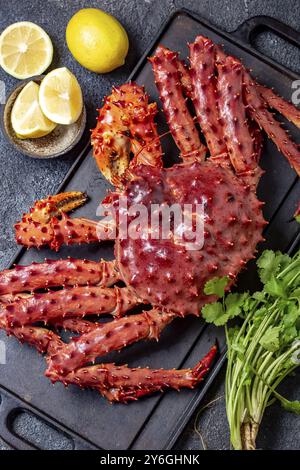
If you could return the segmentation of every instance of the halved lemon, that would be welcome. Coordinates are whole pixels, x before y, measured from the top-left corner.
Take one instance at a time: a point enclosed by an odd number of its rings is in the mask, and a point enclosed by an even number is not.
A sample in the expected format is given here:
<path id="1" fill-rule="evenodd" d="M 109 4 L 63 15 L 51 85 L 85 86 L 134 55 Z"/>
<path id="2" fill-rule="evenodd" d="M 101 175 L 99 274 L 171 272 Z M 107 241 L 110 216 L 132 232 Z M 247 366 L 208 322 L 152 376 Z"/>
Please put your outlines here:
<path id="1" fill-rule="evenodd" d="M 83 104 L 82 92 L 79 84 L 75 76 L 66 68 L 62 67 L 54 70 L 47 74 L 43 80 L 40 87 L 39 98 L 41 108 L 44 114 L 52 121 L 61 124 L 67 125 L 76 122 L 82 112 Z"/>
<path id="2" fill-rule="evenodd" d="M 43 114 L 39 104 L 39 85 L 31 80 L 22 90 L 17 97 L 12 109 L 11 116 L 11 120 L 12 126 L 18 137 L 25 139 L 26 138 L 36 138 L 44 136 L 53 131 L 56 125 Z"/>
<path id="3" fill-rule="evenodd" d="M 39 26 L 31 22 L 23 21 L 8 26 L 2 33 L 0 37 L 0 65 L 7 73 L 19 79 L 23 79 L 42 74 L 49 66 L 52 60 L 53 54 L 53 48 L 51 40 L 45 31 Z"/>

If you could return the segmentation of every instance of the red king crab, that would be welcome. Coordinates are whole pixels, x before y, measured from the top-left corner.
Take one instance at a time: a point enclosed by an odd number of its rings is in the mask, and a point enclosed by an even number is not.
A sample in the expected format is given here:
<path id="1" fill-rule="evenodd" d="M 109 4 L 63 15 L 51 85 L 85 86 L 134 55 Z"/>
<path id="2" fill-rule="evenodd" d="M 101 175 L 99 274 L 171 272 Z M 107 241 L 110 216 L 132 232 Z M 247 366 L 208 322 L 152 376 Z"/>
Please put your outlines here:
<path id="1" fill-rule="evenodd" d="M 131 82 L 113 89 L 112 94 L 105 98 L 92 137 L 95 158 L 102 173 L 116 187 L 104 200 L 118 208 L 119 196 L 127 196 L 128 204 L 141 203 L 149 210 L 152 204 L 186 204 L 205 203 L 204 246 L 200 249 L 190 250 L 173 236 L 163 239 L 122 237 L 118 231 L 115 241 L 115 260 L 95 262 L 81 259 L 50 260 L 4 271 L 0 275 L 0 293 L 2 304 L 0 323 L 2 328 L 46 354 L 47 365 L 46 376 L 55 381 L 93 388 L 112 401 L 126 402 L 154 392 L 169 388 L 194 387 L 205 376 L 216 354 L 216 345 L 193 369 L 171 370 L 131 369 L 124 365 L 106 364 L 89 365 L 99 357 L 143 339 L 158 339 L 160 333 L 176 316 L 200 315 L 202 306 L 215 298 L 204 294 L 203 287 L 208 280 L 226 275 L 230 279 L 227 289 L 234 283 L 239 272 L 255 254 L 257 243 L 263 240 L 262 231 L 266 223 L 262 214 L 263 203 L 256 198 L 256 187 L 262 172 L 258 166 L 262 145 L 262 129 L 274 141 L 296 172 L 300 175 L 300 151 L 271 113 L 270 108 L 275 109 L 299 127 L 300 113 L 295 107 L 254 81 L 239 60 L 226 54 L 221 48 L 200 35 L 190 47 L 189 67 L 179 59 L 178 54 L 160 45 L 151 59 L 155 80 L 171 134 L 180 151 L 181 162 L 169 168 L 163 168 L 162 149 L 154 120 L 158 105 L 151 103 L 143 88 Z M 27 247 L 49 246 L 56 251 L 63 244 L 89 243 L 112 239 L 112 225 L 81 218 L 71 218 L 66 214 L 86 201 L 83 193 L 71 192 L 53 196 L 38 202 L 15 226 L 17 242 Z M 58 334 L 60 327 L 80 334 L 67 343 L 63 342 Z M 104 323 L 92 321 L 94 315 L 111 314 L 114 320 Z M 126 314 L 136 305 L 148 305 L 141 313 Z M 198 124 L 203 134 L 201 138 L 197 129 Z M 189 112 L 194 107 L 195 119 Z"/>

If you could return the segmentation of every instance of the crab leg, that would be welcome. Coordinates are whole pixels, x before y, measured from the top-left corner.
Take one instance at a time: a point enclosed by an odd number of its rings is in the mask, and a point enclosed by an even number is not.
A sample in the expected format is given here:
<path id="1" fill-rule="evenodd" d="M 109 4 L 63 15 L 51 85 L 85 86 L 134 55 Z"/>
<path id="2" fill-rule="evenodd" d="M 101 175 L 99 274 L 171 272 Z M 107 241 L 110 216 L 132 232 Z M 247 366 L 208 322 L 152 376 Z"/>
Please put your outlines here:
<path id="1" fill-rule="evenodd" d="M 292 104 L 277 95 L 270 89 L 255 82 L 243 66 L 243 82 L 244 97 L 247 107 L 250 112 L 250 117 L 257 122 L 260 128 L 264 130 L 273 141 L 281 152 L 288 160 L 297 173 L 300 174 L 300 155 L 299 146 L 292 141 L 287 133 L 281 126 L 279 122 L 274 119 L 272 113 L 268 112 L 267 105 L 277 111 L 298 127 L 300 127 L 300 111 Z M 254 134 L 254 153 L 256 153 L 258 161 L 261 151 L 261 139 L 255 131 Z M 223 50 L 220 46 L 216 46 L 217 63 L 224 63 L 227 57 Z"/>
<path id="2" fill-rule="evenodd" d="M 193 88 L 192 84 L 190 71 L 186 65 L 182 60 L 178 59 L 176 64 L 179 74 L 179 78 L 183 88 L 185 95 L 189 97 L 190 99 L 192 96 Z"/>
<path id="3" fill-rule="evenodd" d="M 212 41 L 202 36 L 198 36 L 193 44 L 190 44 L 190 54 L 191 74 L 193 89 L 193 103 L 202 132 L 203 131 L 211 156 L 219 155 L 226 152 L 226 145 L 223 132 L 223 122 L 220 118 L 217 102 L 215 70 L 215 54 L 214 45 Z"/>
<path id="4" fill-rule="evenodd" d="M 186 101 L 183 95 L 183 88 L 181 83 L 182 71 L 182 67 L 178 70 L 178 54 L 167 49 L 160 45 L 156 50 L 154 55 L 150 60 L 152 64 L 156 84 L 160 94 L 160 98 L 163 105 L 164 112 L 172 135 L 178 148 L 180 149 L 182 158 L 197 157 L 204 159 L 206 151 L 205 147 L 201 142 L 196 127 L 187 107 Z"/>
<path id="5" fill-rule="evenodd" d="M 281 97 L 275 94 L 274 91 L 260 84 L 256 84 L 257 89 L 270 108 L 272 108 L 276 110 L 288 120 L 300 129 L 300 110 L 295 106 Z"/>
<path id="6" fill-rule="evenodd" d="M 19 298 L 10 304 L 4 305 L 3 310 L 8 326 L 12 327 L 26 325 L 39 321 L 46 322 L 54 318 L 61 318 L 77 316 L 84 317 L 82 316 L 97 314 L 111 314 L 115 316 L 120 316 L 133 307 L 141 303 L 133 293 L 127 288 L 121 288 L 117 287 L 111 288 L 84 286 L 38 294 L 33 294 L 23 298 Z"/>
<path id="7" fill-rule="evenodd" d="M 113 225 L 103 225 L 103 222 L 90 220 L 83 218 L 71 218 L 62 212 L 60 219 L 53 217 L 46 223 L 35 222 L 25 216 L 21 221 L 15 224 L 16 242 L 28 248 L 33 247 L 40 248 L 44 246 L 49 246 L 53 251 L 58 251 L 63 244 L 70 245 L 76 244 L 97 242 L 101 241 L 114 239 L 113 232 Z"/>
<path id="8" fill-rule="evenodd" d="M 104 261 L 96 262 L 83 259 L 78 259 L 68 258 L 61 260 L 46 260 L 42 263 L 33 263 L 28 266 L 17 266 L 12 269 L 5 270 L 0 273 L 0 295 L 20 293 L 26 291 L 32 292 L 38 289 L 49 287 L 93 285 L 108 287 L 120 280 L 115 261 Z"/>
<path id="9" fill-rule="evenodd" d="M 153 309 L 142 313 L 114 320 L 112 322 L 100 324 L 93 330 L 77 338 L 65 346 L 58 352 L 48 358 L 48 368 L 45 374 L 54 382 L 59 380 L 70 372 L 79 368 L 88 362 L 94 361 L 98 357 L 102 356 L 112 351 L 121 349 L 126 346 L 143 339 L 158 339 L 160 332 L 174 319 L 176 315 L 172 313 L 161 313 L 157 310 Z"/>
<path id="10" fill-rule="evenodd" d="M 12 328 L 8 327 L 4 313 L 1 304 L 0 317 L 0 329 L 5 330 L 8 336 L 12 335 L 16 337 L 21 343 L 26 343 L 36 348 L 39 352 L 44 353 L 55 354 L 58 350 L 63 344 L 58 335 L 49 330 L 45 328 L 34 326 L 25 326 Z"/>
<path id="11" fill-rule="evenodd" d="M 259 163 L 263 147 L 263 136 L 261 131 L 257 122 L 252 119 L 249 119 L 248 122 L 249 131 L 253 141 L 254 155 L 256 159 L 257 164 Z M 261 168 L 260 171 L 262 171 Z"/>
<path id="12" fill-rule="evenodd" d="M 300 110 L 295 106 L 291 103 L 279 96 L 271 89 L 256 82 L 254 84 L 257 90 L 269 107 L 276 110 L 296 126 L 300 129 Z M 226 59 L 227 56 L 221 46 L 217 45 L 215 47 L 216 51 L 216 55 L 217 63 L 223 63 Z"/>
<path id="13" fill-rule="evenodd" d="M 178 55 L 175 61 L 174 59 L 174 64 L 175 64 L 178 71 L 178 73 L 179 79 L 183 89 L 184 94 L 191 99 L 192 95 L 193 89 L 191 78 L 191 74 L 189 69 L 183 60 L 179 60 Z"/>
<path id="14" fill-rule="evenodd" d="M 275 120 L 272 114 L 267 110 L 266 106 L 257 89 L 255 83 L 244 69 L 243 77 L 244 75 L 245 93 L 245 99 L 249 107 L 251 117 L 254 119 L 273 141 L 280 151 L 287 159 L 292 167 L 294 168 L 298 175 L 300 175 L 300 155 L 299 146 L 292 141 L 286 131 L 281 127 L 279 122 Z"/>
<path id="15" fill-rule="evenodd" d="M 26 326 L 24 327 L 18 327 L 11 329 L 6 330 L 8 335 L 13 335 L 22 343 L 26 343 L 31 346 L 36 348 L 38 352 L 42 353 L 55 354 L 64 343 L 60 339 L 58 335 L 51 331 L 47 329 L 41 327 L 31 326 Z"/>
<path id="16" fill-rule="evenodd" d="M 99 325 L 99 323 L 94 322 L 86 320 L 87 319 L 73 318 L 66 318 L 62 319 L 54 319 L 49 323 L 52 325 L 56 328 L 67 330 L 71 331 L 75 333 L 82 334 L 88 333 L 93 330 L 97 328 Z"/>
<path id="17" fill-rule="evenodd" d="M 95 221 L 82 218 L 71 218 L 65 213 L 80 206 L 86 202 L 87 198 L 84 193 L 76 192 L 70 192 L 68 193 L 61 193 L 36 202 L 34 206 L 28 214 L 24 214 L 21 221 L 15 224 L 16 239 L 17 243 L 27 247 L 35 247 L 39 248 L 47 245 L 52 249 L 58 251 L 62 244 L 68 245 L 82 243 L 98 242 L 101 240 L 107 240 L 114 239 L 114 227 L 112 223 L 105 223 L 102 221 Z"/>
<path id="18" fill-rule="evenodd" d="M 243 105 L 242 87 L 243 67 L 241 63 L 229 55 L 223 63 L 217 65 L 218 75 L 219 108 L 221 117 L 224 124 L 225 138 L 231 162 L 237 174 L 253 170 L 257 167 L 257 158 L 254 149 L 253 139 L 250 134 L 247 122 L 244 104 Z"/>
<path id="19" fill-rule="evenodd" d="M 208 353 L 194 368 L 188 369 L 173 370 L 141 368 L 130 368 L 124 365 L 118 366 L 114 364 L 103 364 L 79 369 L 62 378 L 64 385 L 75 384 L 83 388 L 87 387 L 96 389 L 101 394 L 111 401 L 124 403 L 132 401 L 155 392 L 170 389 L 180 390 L 182 388 L 188 388 L 192 389 L 200 383 L 207 374 L 213 362 L 217 352 L 217 347 L 213 346 Z"/>

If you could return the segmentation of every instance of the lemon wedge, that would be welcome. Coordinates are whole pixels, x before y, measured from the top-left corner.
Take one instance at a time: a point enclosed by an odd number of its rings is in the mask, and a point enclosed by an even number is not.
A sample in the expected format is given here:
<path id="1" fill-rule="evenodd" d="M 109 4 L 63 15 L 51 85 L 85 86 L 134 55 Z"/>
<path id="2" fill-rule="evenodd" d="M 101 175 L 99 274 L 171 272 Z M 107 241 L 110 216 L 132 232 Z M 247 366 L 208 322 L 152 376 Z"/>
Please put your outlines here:
<path id="1" fill-rule="evenodd" d="M 19 79 L 25 79 L 33 76 L 42 74 L 49 66 L 52 60 L 53 54 L 53 48 L 51 40 L 45 31 L 39 26 L 31 22 L 24 21 L 15 23 L 7 27 L 2 33 L 0 37 L 0 65 L 7 73 Z"/>
<path id="2" fill-rule="evenodd" d="M 75 76 L 66 68 L 62 67 L 52 71 L 45 76 L 40 85 L 39 98 L 41 108 L 46 117 L 52 121 L 61 124 L 68 125 L 77 121 L 82 111 L 83 105 L 83 100 L 80 86 Z"/>
<path id="3" fill-rule="evenodd" d="M 17 97 L 14 103 L 11 114 L 11 121 L 13 129 L 19 138 L 38 138 L 46 135 L 53 131 L 56 126 L 56 124 L 51 121 L 43 114 L 39 104 L 39 85 L 31 80 L 22 90 Z"/>

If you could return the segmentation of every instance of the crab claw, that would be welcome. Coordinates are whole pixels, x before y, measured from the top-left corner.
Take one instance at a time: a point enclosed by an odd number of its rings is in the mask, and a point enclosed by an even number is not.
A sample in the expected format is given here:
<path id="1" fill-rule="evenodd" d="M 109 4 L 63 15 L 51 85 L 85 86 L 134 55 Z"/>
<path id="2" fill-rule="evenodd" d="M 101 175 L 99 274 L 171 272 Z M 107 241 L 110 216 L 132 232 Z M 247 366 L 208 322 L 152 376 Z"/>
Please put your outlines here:
<path id="1" fill-rule="evenodd" d="M 96 223 L 91 221 L 84 221 L 81 219 L 72 220 L 65 214 L 83 205 L 88 199 L 85 193 L 73 191 L 62 193 L 37 201 L 29 213 L 23 215 L 22 220 L 15 224 L 16 238 L 17 243 L 29 247 L 35 246 L 39 248 L 48 244 L 53 249 L 58 250 L 62 243 L 67 243 L 67 244 L 91 241 L 98 241 L 96 230 Z"/>
<path id="2" fill-rule="evenodd" d="M 30 219 L 35 222 L 40 223 L 48 223 L 52 217 L 59 217 L 63 213 L 67 213 L 85 204 L 88 199 L 86 193 L 73 191 L 69 192 L 60 193 L 56 195 L 52 196 L 48 196 L 47 198 L 37 201 L 32 209 L 30 209 L 30 213 L 23 216 L 23 217 Z"/>
<path id="3" fill-rule="evenodd" d="M 138 164 L 145 163 L 154 166 L 162 167 L 162 151 L 154 119 L 157 113 L 157 105 L 154 103 L 149 103 L 149 97 L 145 92 L 143 88 L 134 83 L 127 83 L 119 87 L 114 87 L 111 94 L 105 98 L 104 105 L 100 108 L 96 126 L 91 135 L 91 141 L 93 148 L 93 153 L 98 166 L 105 178 L 113 184 L 118 179 L 122 176 L 129 167 L 131 163 L 131 156 L 133 153 L 133 164 Z"/>

